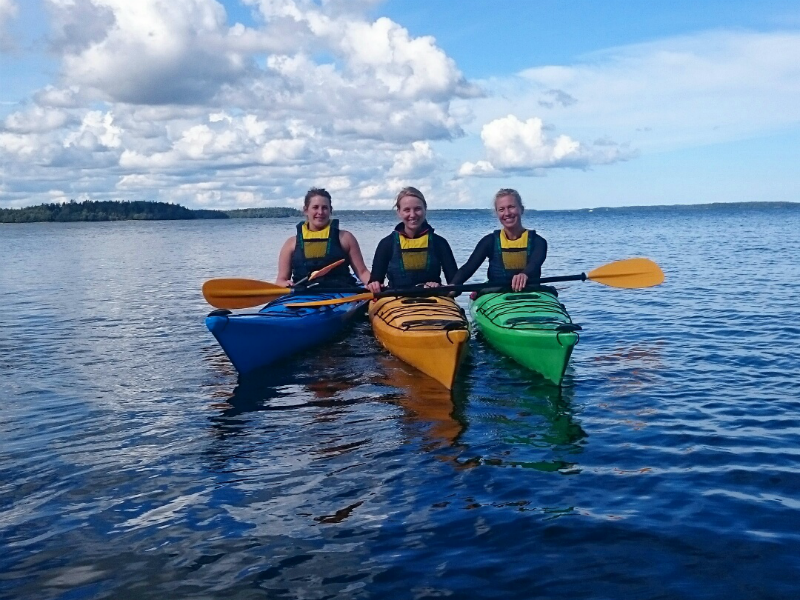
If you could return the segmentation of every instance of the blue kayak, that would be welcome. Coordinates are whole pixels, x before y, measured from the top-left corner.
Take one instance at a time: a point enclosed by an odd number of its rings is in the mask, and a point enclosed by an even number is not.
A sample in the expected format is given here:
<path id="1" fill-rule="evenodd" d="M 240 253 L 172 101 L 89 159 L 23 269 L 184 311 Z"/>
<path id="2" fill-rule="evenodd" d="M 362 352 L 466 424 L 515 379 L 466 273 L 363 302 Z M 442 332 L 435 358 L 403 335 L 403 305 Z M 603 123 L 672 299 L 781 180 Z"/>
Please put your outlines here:
<path id="1" fill-rule="evenodd" d="M 239 373 L 243 375 L 299 352 L 324 343 L 339 334 L 356 315 L 363 313 L 366 302 L 362 301 L 315 308 L 287 308 L 286 303 L 324 300 L 345 297 L 352 294 L 319 292 L 312 294 L 293 294 L 280 297 L 271 302 L 255 313 L 232 313 L 226 310 L 215 310 L 206 317 L 206 324 Z"/>

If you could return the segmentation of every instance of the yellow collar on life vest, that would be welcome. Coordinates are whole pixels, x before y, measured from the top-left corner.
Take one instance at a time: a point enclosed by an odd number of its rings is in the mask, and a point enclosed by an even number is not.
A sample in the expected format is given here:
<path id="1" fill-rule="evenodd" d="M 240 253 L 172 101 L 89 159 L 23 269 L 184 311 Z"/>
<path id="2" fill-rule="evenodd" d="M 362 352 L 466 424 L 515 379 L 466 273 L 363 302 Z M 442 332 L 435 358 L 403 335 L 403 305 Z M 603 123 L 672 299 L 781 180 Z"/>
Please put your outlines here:
<path id="1" fill-rule="evenodd" d="M 302 234 L 304 239 L 328 239 L 330 234 L 330 222 L 326 227 L 321 230 L 317 231 L 311 231 L 308 227 L 308 222 L 302 224 Z"/>
<path id="2" fill-rule="evenodd" d="M 399 235 L 400 246 L 402 250 L 413 249 L 428 249 L 430 233 L 427 233 L 417 238 L 409 238 L 402 234 Z"/>
<path id="3" fill-rule="evenodd" d="M 509 240 L 504 229 L 500 233 L 500 238 L 501 248 L 508 249 L 512 249 L 527 248 L 528 244 L 528 230 L 524 230 L 523 234 L 519 238 L 515 240 Z"/>

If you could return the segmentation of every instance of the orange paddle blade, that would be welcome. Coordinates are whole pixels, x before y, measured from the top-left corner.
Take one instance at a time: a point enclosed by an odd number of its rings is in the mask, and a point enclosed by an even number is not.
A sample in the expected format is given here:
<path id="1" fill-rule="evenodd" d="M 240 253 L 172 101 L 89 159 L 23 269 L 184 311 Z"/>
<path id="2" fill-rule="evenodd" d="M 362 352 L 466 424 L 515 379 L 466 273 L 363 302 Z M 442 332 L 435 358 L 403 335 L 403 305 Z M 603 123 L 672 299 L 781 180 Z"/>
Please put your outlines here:
<path id="1" fill-rule="evenodd" d="M 238 278 L 221 278 L 206 281 L 203 285 L 202 290 L 204 296 L 208 303 L 217 308 L 230 309 L 238 309 L 247 308 L 264 304 L 277 297 L 292 292 L 291 288 L 281 287 L 271 283 L 257 280 Z"/>
<path id="2" fill-rule="evenodd" d="M 208 303 L 217 308 L 230 309 L 242 309 L 262 305 L 272 300 L 276 297 L 293 292 L 292 288 L 278 286 L 272 283 L 257 280 L 241 278 L 220 278 L 206 281 L 202 288 L 203 294 Z M 340 259 L 312 273 L 307 279 L 311 280 L 321 278 L 337 267 L 344 263 L 346 259 Z"/>
<path id="3" fill-rule="evenodd" d="M 309 280 L 317 279 L 324 276 L 337 267 L 341 265 L 345 262 L 345 259 L 340 259 L 314 272 L 310 275 Z"/>
<path id="4" fill-rule="evenodd" d="M 591 280 L 608 286 L 622 288 L 642 288 L 656 286 L 664 282 L 665 277 L 663 272 L 659 266 L 651 260 L 646 258 L 633 258 L 613 262 L 599 267 L 588 273 L 587 278 Z"/>
<path id="5" fill-rule="evenodd" d="M 357 294 L 341 298 L 335 298 L 327 300 L 312 301 L 306 302 L 287 303 L 285 307 L 290 308 L 317 307 L 342 304 L 367 300 L 370 300 L 374 298 L 374 294 L 370 292 L 367 293 Z"/>

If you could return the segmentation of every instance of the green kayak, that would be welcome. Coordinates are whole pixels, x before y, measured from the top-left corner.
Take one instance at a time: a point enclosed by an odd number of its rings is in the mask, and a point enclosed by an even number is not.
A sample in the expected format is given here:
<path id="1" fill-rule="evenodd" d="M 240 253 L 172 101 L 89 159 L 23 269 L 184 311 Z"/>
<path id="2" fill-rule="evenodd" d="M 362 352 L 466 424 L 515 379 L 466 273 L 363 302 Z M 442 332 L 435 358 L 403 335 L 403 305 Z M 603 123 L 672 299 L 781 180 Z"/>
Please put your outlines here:
<path id="1" fill-rule="evenodd" d="M 540 286 L 532 290 L 516 293 L 486 293 L 479 295 L 471 301 L 470 308 L 473 321 L 486 340 L 499 351 L 527 368 L 536 372 L 555 383 L 560 384 L 573 349 L 578 342 L 580 326 L 573 323 L 563 304 L 558 301 L 556 289 L 548 286 Z"/>

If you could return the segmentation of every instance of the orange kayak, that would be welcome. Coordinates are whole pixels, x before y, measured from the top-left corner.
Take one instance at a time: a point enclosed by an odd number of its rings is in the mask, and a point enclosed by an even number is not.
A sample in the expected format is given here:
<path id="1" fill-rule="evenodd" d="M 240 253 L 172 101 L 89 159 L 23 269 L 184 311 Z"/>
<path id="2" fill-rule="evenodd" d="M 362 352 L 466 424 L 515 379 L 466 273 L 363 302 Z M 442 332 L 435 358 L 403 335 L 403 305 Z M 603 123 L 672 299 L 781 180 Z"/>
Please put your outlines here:
<path id="1" fill-rule="evenodd" d="M 393 297 L 382 298 L 369 304 L 369 316 L 376 338 L 392 354 L 440 383 L 448 389 L 452 388 L 460 364 L 465 353 L 470 335 L 465 314 L 452 298 L 439 296 L 415 298 Z"/>

